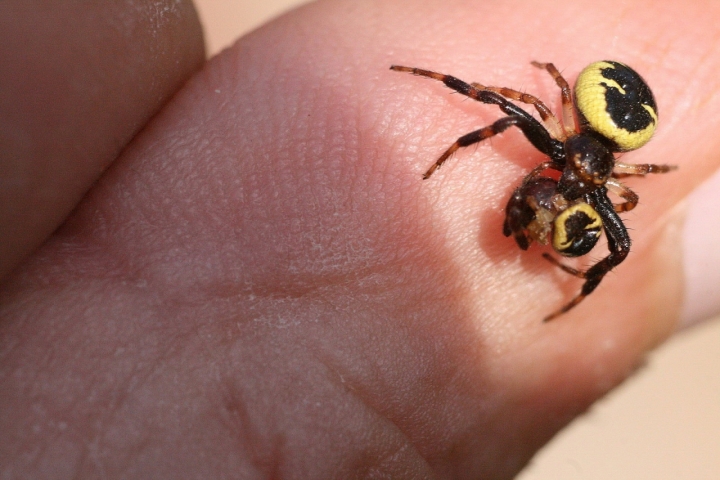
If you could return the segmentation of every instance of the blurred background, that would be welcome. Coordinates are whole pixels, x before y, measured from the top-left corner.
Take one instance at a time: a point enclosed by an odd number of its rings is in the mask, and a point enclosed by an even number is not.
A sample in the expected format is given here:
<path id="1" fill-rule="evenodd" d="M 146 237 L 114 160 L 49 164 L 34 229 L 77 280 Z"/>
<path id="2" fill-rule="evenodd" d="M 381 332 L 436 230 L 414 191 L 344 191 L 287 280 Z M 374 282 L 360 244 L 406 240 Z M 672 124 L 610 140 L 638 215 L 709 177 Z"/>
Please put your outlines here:
<path id="1" fill-rule="evenodd" d="M 597 404 L 586 414 L 561 433 L 536 456 L 529 467 L 519 476 L 517 480 L 636 480 L 641 479 L 664 480 L 691 480 L 720 479 L 720 318 L 680 333 L 651 355 L 645 368 Z M 291 0 L 195 0 L 205 31 L 208 55 L 212 56 L 235 41 L 240 36 L 305 1 Z"/>

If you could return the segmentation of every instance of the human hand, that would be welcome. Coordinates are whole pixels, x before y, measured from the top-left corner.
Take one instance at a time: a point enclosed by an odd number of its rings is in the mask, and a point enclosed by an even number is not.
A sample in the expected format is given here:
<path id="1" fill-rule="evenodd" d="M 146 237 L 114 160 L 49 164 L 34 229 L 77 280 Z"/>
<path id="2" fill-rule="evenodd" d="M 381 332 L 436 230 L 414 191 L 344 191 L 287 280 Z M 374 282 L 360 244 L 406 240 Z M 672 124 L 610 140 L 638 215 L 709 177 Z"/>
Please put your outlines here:
<path id="1" fill-rule="evenodd" d="M 627 6 L 618 18 L 608 6 L 550 3 L 524 11 L 508 5 L 487 9 L 472 5 L 327 2 L 307 6 L 264 27 L 208 63 L 131 144 L 59 232 L 7 279 L 3 289 L 0 331 L 2 435 L 0 458 L 12 459 L 10 472 L 150 477 L 271 475 L 308 478 L 360 476 L 510 478 L 551 435 L 634 370 L 647 350 L 671 333 L 680 308 L 682 279 L 679 251 L 682 197 L 717 167 L 713 112 L 717 87 L 710 51 L 715 42 L 712 6 Z M 626 261 L 577 309 L 547 325 L 539 321 L 577 291 L 579 282 L 546 264 L 537 246 L 524 253 L 501 234 L 504 203 L 519 179 L 542 158 L 516 131 L 460 153 L 427 182 L 419 176 L 453 139 L 500 116 L 498 109 L 452 96 L 442 85 L 388 71 L 390 63 L 424 66 L 469 80 L 526 89 L 557 106 L 557 87 L 529 60 L 552 61 L 572 79 L 584 65 L 606 57 L 630 63 L 648 80 L 659 102 L 660 128 L 650 144 L 624 158 L 631 163 L 679 163 L 678 173 L 632 181 L 642 202 L 628 218 L 635 247 Z"/>

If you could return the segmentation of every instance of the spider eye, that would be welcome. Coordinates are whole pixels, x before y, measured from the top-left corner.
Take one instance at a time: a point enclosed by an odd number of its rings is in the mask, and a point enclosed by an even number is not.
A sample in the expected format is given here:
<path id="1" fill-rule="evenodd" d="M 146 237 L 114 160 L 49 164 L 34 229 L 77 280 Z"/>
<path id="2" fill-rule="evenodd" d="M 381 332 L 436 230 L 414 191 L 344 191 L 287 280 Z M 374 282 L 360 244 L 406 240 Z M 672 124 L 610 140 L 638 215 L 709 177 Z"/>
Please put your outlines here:
<path id="1" fill-rule="evenodd" d="M 627 151 L 639 148 L 648 142 L 655 131 L 658 119 L 657 106 L 651 90 L 639 74 L 626 65 L 612 61 L 602 61 L 591 64 L 580 73 L 575 85 L 575 95 L 577 108 L 580 114 L 582 127 L 593 131 L 610 141 L 616 151 Z"/>
<path id="2" fill-rule="evenodd" d="M 590 252 L 600 238 L 602 225 L 602 219 L 595 209 L 585 202 L 578 202 L 565 210 L 556 217 L 553 223 L 553 235 L 552 244 L 554 249 L 563 256 L 572 257 L 582 256 Z"/>

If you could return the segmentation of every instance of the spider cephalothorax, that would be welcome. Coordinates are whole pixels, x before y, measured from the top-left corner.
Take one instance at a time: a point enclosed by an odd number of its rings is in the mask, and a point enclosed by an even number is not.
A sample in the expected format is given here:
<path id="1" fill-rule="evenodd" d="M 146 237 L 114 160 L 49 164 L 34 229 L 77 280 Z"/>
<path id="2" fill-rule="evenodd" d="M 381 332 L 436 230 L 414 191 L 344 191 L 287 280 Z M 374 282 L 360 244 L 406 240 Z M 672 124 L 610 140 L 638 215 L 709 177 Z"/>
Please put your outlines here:
<path id="1" fill-rule="evenodd" d="M 579 75 L 573 93 L 566 81 L 552 63 L 531 62 L 534 66 L 546 70 L 560 87 L 563 110 L 563 123 L 559 121 L 546 105 L 535 96 L 505 87 L 490 87 L 475 83 L 467 83 L 452 76 L 412 67 L 392 66 L 392 70 L 412 73 L 441 81 L 451 89 L 480 102 L 497 105 L 506 115 L 490 125 L 464 135 L 451 145 L 423 175 L 426 180 L 458 149 L 477 143 L 500 133 L 512 126 L 519 128 L 532 145 L 547 156 L 548 160 L 535 167 L 515 190 L 507 204 L 503 233 L 514 238 L 520 249 L 527 250 L 532 241 L 551 245 L 560 255 L 577 258 L 590 252 L 604 230 L 608 239 L 609 254 L 584 272 L 564 265 L 548 254 L 542 255 L 567 272 L 585 280 L 579 294 L 563 307 L 545 318 L 550 320 L 574 307 L 596 288 L 606 274 L 626 258 L 632 242 L 618 213 L 631 210 L 637 205 L 638 196 L 618 180 L 624 176 L 668 172 L 676 167 L 665 165 L 619 163 L 615 158 L 615 153 L 637 149 L 647 143 L 654 133 L 658 121 L 657 108 L 652 92 L 640 75 L 626 65 L 612 61 L 602 61 L 589 65 Z M 532 105 L 539 113 L 542 123 L 535 118 L 510 100 Z M 625 201 L 614 205 L 608 197 L 609 190 Z M 559 178 L 542 175 L 547 169 L 559 172 Z"/>

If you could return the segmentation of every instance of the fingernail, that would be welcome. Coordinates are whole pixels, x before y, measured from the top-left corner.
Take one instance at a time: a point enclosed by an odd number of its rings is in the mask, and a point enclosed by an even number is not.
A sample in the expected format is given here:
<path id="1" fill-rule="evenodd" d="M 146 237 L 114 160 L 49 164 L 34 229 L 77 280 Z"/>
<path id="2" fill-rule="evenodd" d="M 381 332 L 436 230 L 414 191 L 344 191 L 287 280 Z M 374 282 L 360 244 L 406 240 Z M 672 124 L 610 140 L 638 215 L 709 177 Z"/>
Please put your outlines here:
<path id="1" fill-rule="evenodd" d="M 683 258 L 686 287 L 684 303 L 681 318 L 680 328 L 687 327 L 720 314 L 720 169 L 688 197 L 687 215 L 683 233 Z"/>

